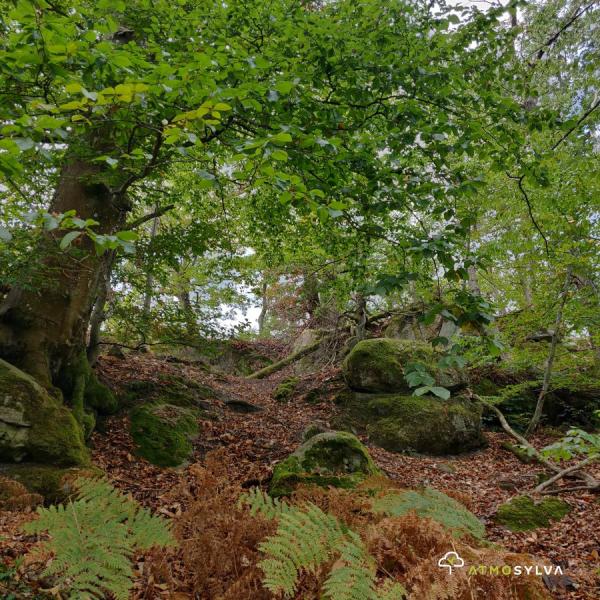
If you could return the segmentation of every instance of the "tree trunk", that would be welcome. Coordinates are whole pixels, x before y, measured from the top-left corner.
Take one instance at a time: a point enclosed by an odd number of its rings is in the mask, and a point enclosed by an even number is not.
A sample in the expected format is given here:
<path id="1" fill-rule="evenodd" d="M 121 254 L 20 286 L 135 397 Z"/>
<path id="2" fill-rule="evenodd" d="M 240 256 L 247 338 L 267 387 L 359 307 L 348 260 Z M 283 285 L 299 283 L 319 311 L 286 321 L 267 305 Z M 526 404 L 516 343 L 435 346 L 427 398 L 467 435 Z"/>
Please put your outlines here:
<path id="1" fill-rule="evenodd" d="M 258 317 L 258 330 L 259 336 L 263 336 L 265 329 L 265 324 L 268 311 L 268 286 L 266 281 L 263 281 L 262 285 L 261 294 L 261 309 L 260 313 Z"/>
<path id="2" fill-rule="evenodd" d="M 57 242 L 65 233 L 63 229 L 44 234 L 37 249 L 38 259 L 47 267 L 38 288 L 33 290 L 13 288 L 0 309 L 0 356 L 30 374 L 49 390 L 60 383 L 61 372 L 76 362 L 86 346 L 85 341 L 91 312 L 102 276 L 106 272 L 111 252 L 98 257 L 93 242 L 86 236 L 81 236 L 70 250 L 59 252 Z M 101 167 L 73 158 L 63 169 L 48 212 L 63 213 L 73 209 L 81 219 L 93 218 L 101 224 L 95 230 L 101 234 L 112 234 L 123 227 L 128 208 L 121 198 L 116 198 L 104 181 Z"/>
<path id="3" fill-rule="evenodd" d="M 542 387 L 538 397 L 534 413 L 526 432 L 525 437 L 528 437 L 537 427 L 540 421 L 542 415 L 545 398 L 548 393 L 556 350 L 560 334 L 560 328 L 562 324 L 563 313 L 566 303 L 571 280 L 572 269 L 569 265 L 566 275 L 560 297 L 560 300 L 555 320 L 554 329 L 552 336 L 549 354 L 547 359 Z"/>
<path id="4" fill-rule="evenodd" d="M 105 308 L 109 296 L 110 288 L 110 277 L 116 254 L 112 251 L 105 271 L 102 275 L 99 283 L 97 297 L 91 313 L 89 328 L 89 337 L 87 351 L 88 363 L 93 366 L 97 360 L 100 352 L 100 332 L 102 324 L 106 317 L 106 312 Z"/>
<path id="5" fill-rule="evenodd" d="M 151 269 L 147 269 L 145 284 L 145 288 L 143 310 L 143 317 L 146 322 L 149 320 L 152 300 L 153 296 L 154 281 L 154 277 Z M 152 242 L 157 235 L 159 224 L 159 216 L 155 216 L 152 221 L 150 233 L 150 241 Z M 159 209 L 159 204 L 157 203 L 154 210 L 155 214 Z"/>

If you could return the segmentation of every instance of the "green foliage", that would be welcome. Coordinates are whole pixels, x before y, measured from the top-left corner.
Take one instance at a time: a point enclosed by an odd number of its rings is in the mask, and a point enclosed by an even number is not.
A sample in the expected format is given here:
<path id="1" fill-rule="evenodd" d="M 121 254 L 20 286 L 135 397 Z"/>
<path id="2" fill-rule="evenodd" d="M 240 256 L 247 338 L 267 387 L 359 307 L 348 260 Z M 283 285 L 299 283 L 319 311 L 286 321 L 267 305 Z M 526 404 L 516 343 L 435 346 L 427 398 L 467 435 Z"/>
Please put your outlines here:
<path id="1" fill-rule="evenodd" d="M 290 505 L 285 501 L 279 498 L 275 498 L 268 494 L 257 488 L 251 488 L 247 493 L 240 495 L 239 504 L 249 506 L 251 515 L 259 514 L 268 519 L 274 519 L 291 510 Z"/>
<path id="2" fill-rule="evenodd" d="M 569 460 L 580 455 L 591 457 L 600 455 L 600 433 L 592 433 L 584 431 L 580 429 L 570 429 L 565 437 L 554 443 L 543 448 L 541 452 L 545 456 L 558 460 Z"/>
<path id="3" fill-rule="evenodd" d="M 249 506 L 251 514 L 260 514 L 268 519 L 277 519 L 278 525 L 276 533 L 261 544 L 260 549 L 268 556 L 259 564 L 265 573 L 264 586 L 275 593 L 282 593 L 286 598 L 294 594 L 301 572 L 316 574 L 323 563 L 337 559 L 323 585 L 324 597 L 334 600 L 402 600 L 407 597 L 407 592 L 401 584 L 386 579 L 377 588 L 375 562 L 366 549 L 360 536 L 333 517 L 312 504 L 296 506 L 274 499 L 257 488 L 240 496 L 240 504 Z M 374 513 L 382 512 L 394 516 L 401 516 L 413 510 L 420 517 L 434 519 L 447 527 L 454 535 L 461 536 L 468 533 L 479 539 L 483 537 L 486 529 L 477 518 L 456 501 L 433 489 L 426 489 L 422 493 L 409 491 L 389 493 L 373 501 L 372 509 Z"/>
<path id="4" fill-rule="evenodd" d="M 374 500 L 372 507 L 375 512 L 382 512 L 392 516 L 401 516 L 413 511 L 420 517 L 433 519 L 448 528 L 457 537 L 469 534 L 476 538 L 481 539 L 485 534 L 485 527 L 481 521 L 461 504 L 443 493 L 431 488 L 426 488 L 422 491 L 410 490 L 388 494 Z"/>
<path id="5" fill-rule="evenodd" d="M 67 590 L 73 600 L 84 597 L 103 598 L 108 591 L 120 600 L 128 599 L 132 581 L 131 559 L 135 551 L 174 544 L 168 524 L 116 490 L 104 479 L 80 479 L 75 483 L 78 490 L 78 499 L 67 504 L 38 509 L 38 519 L 23 526 L 26 532 L 39 534 L 47 531 L 51 539 L 42 543 L 41 551 L 51 551 L 55 557 L 45 572 L 45 576 L 57 576 L 61 586 Z"/>
<path id="6" fill-rule="evenodd" d="M 278 518 L 278 527 L 276 533 L 261 544 L 260 549 L 268 556 L 259 563 L 264 573 L 264 586 L 274 593 L 280 593 L 287 597 L 293 595 L 301 572 L 316 574 L 322 565 L 335 557 L 339 558 L 323 586 L 324 597 L 334 600 L 376 600 L 374 579 L 375 573 L 374 561 L 368 554 L 360 537 L 343 525 L 334 517 L 325 513 L 318 507 L 309 503 L 300 507 L 292 506 L 270 499 L 268 495 L 258 490 L 253 490 L 242 497 L 241 502 L 250 506 L 252 514 L 259 513 L 268 518 Z"/>

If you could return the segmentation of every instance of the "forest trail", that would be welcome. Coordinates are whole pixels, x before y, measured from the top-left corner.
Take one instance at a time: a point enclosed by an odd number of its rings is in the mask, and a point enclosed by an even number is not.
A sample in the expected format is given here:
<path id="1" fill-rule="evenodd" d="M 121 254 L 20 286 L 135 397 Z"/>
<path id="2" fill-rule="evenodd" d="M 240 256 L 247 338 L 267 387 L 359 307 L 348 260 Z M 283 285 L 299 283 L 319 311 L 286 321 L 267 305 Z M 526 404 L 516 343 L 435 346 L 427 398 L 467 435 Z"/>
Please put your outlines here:
<path id="1" fill-rule="evenodd" d="M 502 543 L 511 551 L 536 555 L 564 567 L 568 591 L 555 591 L 556 598 L 583 599 L 598 598 L 591 566 L 598 563 L 597 527 L 600 522 L 600 504 L 594 494 L 574 493 L 561 495 L 573 506 L 573 511 L 562 520 L 548 527 L 530 532 L 512 532 L 494 523 L 492 518 L 497 506 L 524 490 L 534 488 L 540 468 L 522 463 L 512 454 L 501 447 L 505 434 L 487 431 L 489 446 L 483 450 L 457 457 L 427 457 L 395 454 L 366 443 L 376 463 L 393 479 L 408 487 L 428 486 L 461 494 L 461 499 L 486 525 L 488 539 Z M 220 400 L 213 401 L 210 418 L 201 421 L 201 434 L 196 443 L 193 461 L 201 461 L 207 452 L 221 448 L 236 458 L 230 478 L 247 487 L 267 484 L 274 464 L 284 458 L 301 443 L 303 431 L 308 425 L 317 421 L 327 426 L 337 409 L 330 398 L 315 404 L 304 401 L 302 395 L 287 402 L 277 402 L 272 397 L 273 389 L 291 373 L 284 371 L 264 380 L 251 380 L 244 377 L 208 373 L 198 366 L 169 362 L 145 354 L 122 360 L 103 358 L 99 372 L 114 386 L 122 386 L 130 379 L 150 378 L 158 381 L 165 376 L 177 376 L 212 386 L 223 394 L 224 398 L 244 400 L 261 410 L 242 414 L 230 409 Z M 165 516 L 174 516 L 184 508 L 171 492 L 186 475 L 186 469 L 160 469 L 135 456 L 133 444 L 128 432 L 126 416 L 109 417 L 105 432 L 96 432 L 93 437 L 94 462 L 107 472 L 115 485 Z M 337 373 L 333 370 L 304 376 L 302 380 L 333 379 Z M 549 443 L 542 433 L 533 439 L 539 444 Z M 142 576 L 136 585 L 140 591 L 146 586 Z"/>

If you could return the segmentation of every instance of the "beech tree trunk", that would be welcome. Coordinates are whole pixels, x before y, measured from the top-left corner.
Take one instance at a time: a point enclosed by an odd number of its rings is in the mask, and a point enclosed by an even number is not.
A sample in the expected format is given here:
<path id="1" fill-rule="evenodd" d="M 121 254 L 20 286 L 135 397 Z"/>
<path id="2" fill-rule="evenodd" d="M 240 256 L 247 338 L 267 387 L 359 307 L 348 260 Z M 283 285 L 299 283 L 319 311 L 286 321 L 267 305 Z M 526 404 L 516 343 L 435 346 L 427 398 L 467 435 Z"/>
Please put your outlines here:
<path id="1" fill-rule="evenodd" d="M 36 290 L 12 288 L 0 309 L 0 356 L 30 374 L 49 390 L 58 385 L 63 370 L 74 364 L 86 347 L 86 335 L 92 309 L 96 299 L 99 285 L 109 266 L 112 253 L 108 252 L 101 256 L 97 255 L 92 241 L 86 236 L 79 237 L 67 252 L 58 251 L 58 242 L 66 232 L 61 229 L 44 234 L 33 258 L 45 264 L 45 273 Z M 123 198 L 115 197 L 105 181 L 102 167 L 74 158 L 63 169 L 49 209 L 49 213 L 63 213 L 73 209 L 81 219 L 93 218 L 101 224 L 94 229 L 100 234 L 111 234 L 123 228 L 128 207 Z"/>

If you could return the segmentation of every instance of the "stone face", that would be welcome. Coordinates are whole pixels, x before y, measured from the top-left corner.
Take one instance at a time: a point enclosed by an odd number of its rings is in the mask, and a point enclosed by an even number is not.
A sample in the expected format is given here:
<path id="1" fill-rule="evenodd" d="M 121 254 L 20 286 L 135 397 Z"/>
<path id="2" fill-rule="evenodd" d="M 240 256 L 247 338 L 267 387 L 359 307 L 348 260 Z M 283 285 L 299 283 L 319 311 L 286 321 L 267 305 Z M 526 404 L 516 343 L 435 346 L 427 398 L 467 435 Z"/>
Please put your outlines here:
<path id="1" fill-rule="evenodd" d="M 310 484 L 348 488 L 354 487 L 366 477 L 379 473 L 367 450 L 355 436 L 349 433 L 332 431 L 318 434 L 311 437 L 286 459 L 278 464 L 274 470 L 269 493 L 274 496 L 278 496 L 290 494 L 298 484 Z"/>
<path id="2" fill-rule="evenodd" d="M 542 527 L 546 527 L 554 521 L 558 521 L 570 512 L 571 508 L 569 504 L 557 498 L 552 497 L 548 497 L 537 503 L 531 498 L 527 496 L 519 496 L 512 499 L 498 508 L 495 520 L 512 531 L 526 531 Z"/>
<path id="3" fill-rule="evenodd" d="M 89 455 L 85 446 L 83 432 L 70 410 L 58 399 L 52 396 L 31 377 L 19 369 L 0 359 L 0 460 L 10 462 L 19 462 L 25 460 L 64 466 L 89 464 Z"/>
<path id="4" fill-rule="evenodd" d="M 364 394 L 356 393 L 346 399 L 340 423 L 346 428 L 365 431 L 372 442 L 388 450 L 396 452 L 410 452 L 437 455 L 457 454 L 483 447 L 486 442 L 481 430 L 481 417 L 482 409 L 480 405 L 460 396 L 445 400 L 427 396 L 413 396 L 398 394 Z"/>
<path id="5" fill-rule="evenodd" d="M 403 392 L 410 393 L 410 388 L 405 379 L 405 368 L 411 363 L 419 363 L 425 365 L 428 371 L 436 380 L 436 385 L 449 388 L 456 388 L 462 384 L 462 374 L 456 370 L 448 369 L 441 369 L 437 367 L 438 356 L 431 346 L 425 342 L 383 338 L 376 338 L 359 341 L 346 358 L 343 365 L 344 376 L 348 384 L 353 390 L 365 392 Z"/>

